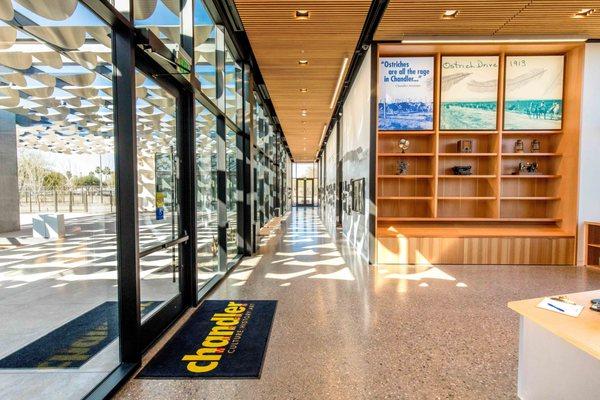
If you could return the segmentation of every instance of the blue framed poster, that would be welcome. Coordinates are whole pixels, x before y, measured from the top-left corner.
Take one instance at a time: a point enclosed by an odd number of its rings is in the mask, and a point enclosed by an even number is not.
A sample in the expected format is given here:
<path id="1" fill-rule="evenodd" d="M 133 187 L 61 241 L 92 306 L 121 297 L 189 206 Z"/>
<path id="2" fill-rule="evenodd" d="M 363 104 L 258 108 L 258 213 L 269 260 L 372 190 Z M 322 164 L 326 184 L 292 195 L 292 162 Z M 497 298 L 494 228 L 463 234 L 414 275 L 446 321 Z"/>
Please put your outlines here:
<path id="1" fill-rule="evenodd" d="M 384 57 L 379 59 L 379 88 L 378 111 L 378 130 L 433 130 L 434 66 L 434 57 Z"/>
<path id="2" fill-rule="evenodd" d="M 504 130 L 547 130 L 562 129 L 564 55 L 551 55 L 549 56 L 506 56 L 506 63 L 504 121 Z"/>
<path id="3" fill-rule="evenodd" d="M 497 123 L 497 108 L 499 61 L 499 56 L 443 56 L 441 68 L 441 93 L 440 126 L 441 130 L 495 130 Z"/>

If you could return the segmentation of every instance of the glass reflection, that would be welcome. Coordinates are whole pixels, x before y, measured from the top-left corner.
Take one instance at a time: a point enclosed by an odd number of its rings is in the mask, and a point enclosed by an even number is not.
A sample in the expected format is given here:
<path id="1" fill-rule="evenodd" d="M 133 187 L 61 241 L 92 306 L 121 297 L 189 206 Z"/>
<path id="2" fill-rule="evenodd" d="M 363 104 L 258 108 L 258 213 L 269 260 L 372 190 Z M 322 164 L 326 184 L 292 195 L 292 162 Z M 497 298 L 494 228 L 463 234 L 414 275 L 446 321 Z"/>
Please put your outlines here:
<path id="1" fill-rule="evenodd" d="M 197 265 L 198 285 L 199 289 L 217 274 L 219 270 L 218 255 L 218 230 L 216 186 L 217 166 L 216 117 L 197 102 L 196 107 L 196 122 L 195 126 L 196 140 L 196 183 L 197 247 Z"/>
<path id="2" fill-rule="evenodd" d="M 236 63 L 230 51 L 226 47 L 225 58 L 225 85 L 226 115 L 239 126 L 241 122 L 242 101 L 243 102 L 241 85 L 242 79 L 242 70 L 240 65 Z"/>
<path id="3" fill-rule="evenodd" d="M 203 2 L 199 0 L 196 0 L 194 4 L 194 37 L 195 59 L 195 71 L 197 79 L 200 81 L 202 91 L 212 100 L 216 101 L 216 45 L 215 41 L 216 33 L 216 27 Z"/>
<path id="4" fill-rule="evenodd" d="M 152 79 L 137 71 L 136 76 L 136 113 L 138 188 L 138 217 L 139 243 L 142 250 L 151 248 L 178 237 L 177 166 L 178 162 L 176 135 L 176 98 Z M 178 266 L 177 249 L 151 254 L 144 259 L 152 261 L 140 261 L 141 275 L 141 301 L 167 301 L 179 293 Z"/>
<path id="5" fill-rule="evenodd" d="M 112 77 L 111 30 L 91 11 L 75 0 L 56 2 L 4 0 L 0 2 L 0 171 L 2 215 L 0 222 L 0 369 L 9 369 L 0 374 L 0 397 L 7 399 L 29 398 L 32 393 L 59 393 L 65 398 L 81 398 L 120 363 L 117 287 L 116 236 Z"/>
<path id="6" fill-rule="evenodd" d="M 147 28 L 151 31 L 172 51 L 178 48 L 180 41 L 180 0 L 134 0 L 134 23 L 137 28 Z"/>
<path id="7" fill-rule="evenodd" d="M 237 154 L 236 133 L 228 129 L 226 136 L 226 163 L 227 185 L 227 216 L 229 223 L 229 227 L 227 230 L 227 260 L 230 261 L 237 256 L 238 252 L 237 243 L 237 185 Z"/>

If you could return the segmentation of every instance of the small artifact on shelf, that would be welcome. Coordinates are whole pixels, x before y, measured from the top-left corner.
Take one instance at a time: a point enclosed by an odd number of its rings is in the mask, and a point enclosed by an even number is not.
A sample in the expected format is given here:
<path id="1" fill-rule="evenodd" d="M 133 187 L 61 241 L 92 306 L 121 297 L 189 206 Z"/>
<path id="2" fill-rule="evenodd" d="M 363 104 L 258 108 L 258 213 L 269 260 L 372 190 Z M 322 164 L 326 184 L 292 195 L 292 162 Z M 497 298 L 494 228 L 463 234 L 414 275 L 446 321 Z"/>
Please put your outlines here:
<path id="1" fill-rule="evenodd" d="M 523 153 L 524 151 L 524 145 L 523 140 L 519 139 L 517 140 L 516 141 L 514 147 L 514 152 L 517 153 Z"/>
<path id="2" fill-rule="evenodd" d="M 538 172 L 538 163 L 536 162 L 528 163 L 530 162 L 520 162 L 518 166 L 516 171 L 512 174 L 514 175 L 529 174 L 537 174 Z"/>
<path id="3" fill-rule="evenodd" d="M 459 140 L 457 143 L 457 151 L 460 153 L 472 153 L 472 140 L 468 140 L 462 139 L 464 140 Z"/>
<path id="4" fill-rule="evenodd" d="M 410 145 L 410 141 L 407 139 L 402 138 L 402 139 L 399 140 L 398 147 L 400 148 L 401 152 L 401 153 L 405 153 L 408 149 Z"/>
<path id="5" fill-rule="evenodd" d="M 398 175 L 405 175 L 408 173 L 409 163 L 405 161 L 399 161 L 398 164 L 397 171 Z"/>
<path id="6" fill-rule="evenodd" d="M 452 167 L 452 172 L 453 170 L 454 175 L 472 175 L 472 171 L 471 170 L 472 166 L 468 165 L 469 166 L 456 166 Z"/>
<path id="7" fill-rule="evenodd" d="M 533 139 L 531 143 L 531 147 L 530 149 L 531 153 L 540 153 L 541 143 L 539 139 Z"/>

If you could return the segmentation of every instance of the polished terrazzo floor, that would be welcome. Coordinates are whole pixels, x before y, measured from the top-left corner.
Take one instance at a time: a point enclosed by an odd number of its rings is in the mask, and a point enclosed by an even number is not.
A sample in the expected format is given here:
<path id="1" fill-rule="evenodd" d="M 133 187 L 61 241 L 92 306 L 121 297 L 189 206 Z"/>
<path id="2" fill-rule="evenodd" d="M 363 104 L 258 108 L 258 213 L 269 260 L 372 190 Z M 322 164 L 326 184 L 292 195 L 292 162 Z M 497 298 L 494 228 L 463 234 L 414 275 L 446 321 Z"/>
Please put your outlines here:
<path id="1" fill-rule="evenodd" d="M 339 232 L 329 233 L 322 224 L 315 209 L 293 210 L 285 223 L 283 231 L 261 250 L 261 254 L 244 260 L 209 297 L 213 299 L 275 299 L 279 302 L 261 380 L 131 380 L 115 397 L 121 399 L 463 399 L 516 399 L 516 380 L 518 345 L 518 318 L 505 304 L 511 300 L 600 288 L 600 273 L 572 267 L 475 266 L 373 267 L 358 258 Z M 180 325 L 181 320 L 145 358 L 145 363 Z"/>

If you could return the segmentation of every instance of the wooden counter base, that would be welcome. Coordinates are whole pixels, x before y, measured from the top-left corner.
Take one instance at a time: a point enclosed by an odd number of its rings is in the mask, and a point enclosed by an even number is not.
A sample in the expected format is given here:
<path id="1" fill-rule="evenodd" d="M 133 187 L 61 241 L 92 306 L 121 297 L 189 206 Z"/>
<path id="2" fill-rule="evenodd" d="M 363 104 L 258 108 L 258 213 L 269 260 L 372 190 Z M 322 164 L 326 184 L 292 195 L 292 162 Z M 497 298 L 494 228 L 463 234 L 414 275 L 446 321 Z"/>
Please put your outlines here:
<path id="1" fill-rule="evenodd" d="M 414 264 L 419 265 L 442 264 L 501 264 L 544 265 L 573 265 L 575 254 L 575 239 L 571 237 L 377 237 L 377 264 Z"/>

